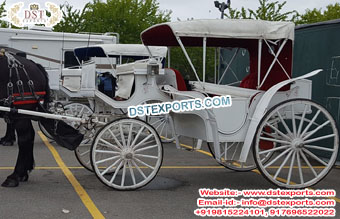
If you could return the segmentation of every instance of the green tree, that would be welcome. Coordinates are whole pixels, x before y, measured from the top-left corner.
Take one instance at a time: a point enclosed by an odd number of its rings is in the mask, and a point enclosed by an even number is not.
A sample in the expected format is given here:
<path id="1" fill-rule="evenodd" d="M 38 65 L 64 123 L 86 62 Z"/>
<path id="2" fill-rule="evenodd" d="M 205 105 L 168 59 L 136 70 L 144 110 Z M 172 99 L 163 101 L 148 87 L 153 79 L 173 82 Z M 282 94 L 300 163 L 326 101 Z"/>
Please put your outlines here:
<path id="1" fill-rule="evenodd" d="M 140 33 L 147 28 L 155 24 L 165 22 L 170 20 L 171 11 L 162 11 L 159 9 L 159 5 L 156 0 L 107 0 L 107 2 L 102 2 L 99 0 L 94 0 L 94 1 L 86 5 L 83 10 L 73 10 L 73 6 L 62 6 L 63 12 L 63 19 L 59 24 L 54 27 L 54 31 L 81 32 L 96 32 L 100 33 L 109 32 L 119 32 L 121 39 L 121 43 L 140 43 Z"/>
<path id="2" fill-rule="evenodd" d="M 6 1 L 5 1 L 1 4 L 0 5 L 0 26 L 1 28 L 8 27 L 8 22 L 7 22 L 1 19 L 6 16 L 5 14 L 6 12 L 5 7 Z"/>
<path id="3" fill-rule="evenodd" d="M 327 6 L 325 10 L 317 9 L 316 8 L 312 9 L 313 10 L 307 9 L 306 11 L 300 18 L 296 23 L 299 24 L 303 24 L 320 22 L 330 20 L 336 19 L 340 18 L 340 3 L 334 3 L 336 4 L 331 4 Z"/>
<path id="4" fill-rule="evenodd" d="M 269 0 L 259 0 L 259 6 L 256 10 L 241 8 L 241 10 L 230 8 L 229 9 L 228 14 L 226 14 L 227 17 L 233 19 L 257 19 L 273 21 L 296 21 L 299 16 L 298 12 L 295 10 L 283 13 L 282 10 L 285 5 L 286 5 L 286 1 L 279 3 L 279 1 L 269 2 Z"/>
<path id="5" fill-rule="evenodd" d="M 81 31 L 85 31 L 83 29 L 83 22 L 85 22 L 84 17 L 84 13 L 87 8 L 88 4 L 86 4 L 84 8 L 82 10 L 74 9 L 72 8 L 74 7 L 68 4 L 65 4 L 60 6 L 63 16 L 62 20 L 56 25 L 54 26 L 53 30 L 59 32 L 71 32 L 76 33 Z"/>

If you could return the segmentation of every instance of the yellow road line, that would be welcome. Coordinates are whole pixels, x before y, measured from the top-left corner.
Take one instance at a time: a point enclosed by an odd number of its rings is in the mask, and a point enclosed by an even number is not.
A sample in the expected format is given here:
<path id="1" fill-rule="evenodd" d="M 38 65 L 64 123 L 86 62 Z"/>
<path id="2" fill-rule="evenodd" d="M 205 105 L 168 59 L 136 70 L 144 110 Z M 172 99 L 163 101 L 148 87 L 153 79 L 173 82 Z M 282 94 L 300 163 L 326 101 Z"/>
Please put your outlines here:
<path id="1" fill-rule="evenodd" d="M 48 148 L 52 154 L 58 165 L 61 169 L 66 177 L 72 185 L 74 189 L 89 212 L 93 217 L 94 218 L 105 218 L 96 206 L 89 196 L 85 190 L 80 184 L 66 165 L 61 158 L 59 154 L 56 150 L 53 145 L 51 145 L 47 139 L 42 133 L 41 131 L 38 131 L 39 136 Z"/>
<path id="2" fill-rule="evenodd" d="M 206 151 L 202 150 L 198 149 L 200 150 L 194 150 L 197 151 L 203 154 L 207 155 L 211 157 L 213 157 L 212 154 Z M 181 143 L 180 145 L 184 147 L 189 149 L 193 149 L 193 147 L 188 145 L 184 144 Z"/>

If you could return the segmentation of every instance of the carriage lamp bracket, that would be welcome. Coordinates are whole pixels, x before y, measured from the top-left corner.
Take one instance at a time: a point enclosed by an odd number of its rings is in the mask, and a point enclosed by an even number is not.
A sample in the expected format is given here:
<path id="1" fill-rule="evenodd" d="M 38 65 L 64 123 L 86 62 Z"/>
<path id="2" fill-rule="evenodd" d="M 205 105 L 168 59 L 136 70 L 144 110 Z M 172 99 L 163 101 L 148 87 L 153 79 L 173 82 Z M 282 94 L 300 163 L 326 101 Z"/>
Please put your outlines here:
<path id="1" fill-rule="evenodd" d="M 154 75 L 159 75 L 159 65 L 157 64 L 149 63 L 147 66 L 147 74 Z"/>
<path id="2" fill-rule="evenodd" d="M 151 58 L 148 63 L 147 66 L 147 74 L 154 75 L 159 75 L 159 70 L 160 72 L 159 65 L 159 64 L 156 59 L 152 58 Z"/>

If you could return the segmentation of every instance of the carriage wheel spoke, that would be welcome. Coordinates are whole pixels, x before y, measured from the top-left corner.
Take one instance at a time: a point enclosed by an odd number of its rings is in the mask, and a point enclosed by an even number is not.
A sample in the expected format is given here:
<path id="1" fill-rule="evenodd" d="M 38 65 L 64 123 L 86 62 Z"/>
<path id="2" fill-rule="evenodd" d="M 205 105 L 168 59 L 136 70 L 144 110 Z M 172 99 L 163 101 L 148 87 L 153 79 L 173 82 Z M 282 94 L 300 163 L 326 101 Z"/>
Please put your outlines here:
<path id="1" fill-rule="evenodd" d="M 228 146 L 226 150 L 230 150 L 235 144 L 235 142 L 232 142 L 230 146 Z"/>
<path id="2" fill-rule="evenodd" d="M 334 149 L 323 147 L 312 145 L 305 145 L 304 147 L 313 149 L 326 151 L 333 152 L 336 150 Z"/>
<path id="3" fill-rule="evenodd" d="M 292 120 L 293 132 L 295 138 L 297 135 L 296 125 L 295 116 L 294 105 L 291 106 L 292 110 Z"/>
<path id="4" fill-rule="evenodd" d="M 227 141 L 224 145 L 224 150 L 221 154 L 221 158 L 222 157 L 224 156 L 224 160 L 227 160 L 227 150 L 228 146 L 226 145 L 228 144 Z"/>
<path id="5" fill-rule="evenodd" d="M 112 131 L 111 129 L 108 129 L 109 132 L 115 141 L 115 142 L 122 150 L 123 147 L 119 140 L 118 140 L 116 136 Z"/>
<path id="6" fill-rule="evenodd" d="M 111 169 L 119 162 L 122 160 L 120 159 L 118 159 L 118 160 L 113 163 L 113 164 L 108 167 L 102 172 L 100 174 L 103 176 L 104 175 Z"/>
<path id="7" fill-rule="evenodd" d="M 155 124 L 163 122 L 162 121 L 162 119 L 155 119 L 157 120 L 149 124 L 152 125 L 154 127 Z M 151 118 L 153 118 L 152 116 Z"/>
<path id="8" fill-rule="evenodd" d="M 132 179 L 133 185 L 136 185 L 136 181 L 134 172 L 132 166 L 131 167 L 131 163 L 132 162 L 128 161 L 128 165 L 130 172 L 130 174 Z"/>
<path id="9" fill-rule="evenodd" d="M 82 115 L 83 112 L 85 108 L 85 106 L 81 106 L 83 107 L 81 108 L 78 115 Z"/>
<path id="10" fill-rule="evenodd" d="M 109 147 L 113 149 L 117 149 L 115 150 L 121 151 L 121 149 L 120 148 L 116 146 L 101 138 L 98 140 L 104 143 L 104 144 L 98 142 L 98 144 L 108 147 Z"/>
<path id="11" fill-rule="evenodd" d="M 144 129 L 144 126 L 142 126 L 138 132 L 130 146 L 130 147 L 134 148 L 133 147 L 138 139 L 140 135 Z"/>
<path id="12" fill-rule="evenodd" d="M 135 153 L 140 152 L 151 149 L 158 147 L 158 145 L 153 145 L 146 147 L 135 150 Z"/>
<path id="13" fill-rule="evenodd" d="M 278 134 L 290 141 L 292 139 L 290 137 L 283 133 L 278 129 L 274 126 L 268 123 L 265 124 L 271 127 L 271 128 L 275 130 Z"/>
<path id="14" fill-rule="evenodd" d="M 290 142 L 282 140 L 274 139 L 272 138 L 260 137 L 261 140 L 269 141 L 279 143 L 286 144 L 290 144 Z"/>
<path id="15" fill-rule="evenodd" d="M 281 137 L 278 135 L 276 135 L 272 133 L 267 133 L 269 132 L 262 131 L 262 134 L 269 137 L 275 138 L 276 139 Z"/>
<path id="16" fill-rule="evenodd" d="M 276 161 L 286 154 L 291 151 L 291 148 L 289 148 L 283 152 L 279 155 L 264 166 L 265 169 L 269 166 L 276 162 Z"/>
<path id="17" fill-rule="evenodd" d="M 154 134 L 151 134 L 146 137 L 136 145 L 135 144 L 132 148 L 135 150 L 142 145 L 143 145 L 143 143 L 150 139 L 153 135 Z"/>
<path id="18" fill-rule="evenodd" d="M 277 151 L 278 150 L 285 149 L 291 146 L 289 145 L 281 145 L 283 146 L 272 148 L 273 149 L 264 150 L 259 152 L 259 155 L 268 153 Z"/>
<path id="19" fill-rule="evenodd" d="M 94 151 L 98 153 L 111 154 L 120 154 L 120 152 L 113 151 L 103 150 L 96 150 Z"/>
<path id="20" fill-rule="evenodd" d="M 278 117 L 279 115 L 280 120 L 287 132 L 288 133 L 290 133 L 288 134 L 292 136 L 293 135 L 291 131 L 282 117 L 282 116 L 278 110 L 277 113 Z"/>
<path id="21" fill-rule="evenodd" d="M 131 123 L 128 136 L 127 142 L 127 146 L 129 146 L 131 141 L 132 136 L 133 124 L 134 123 Z"/>
<path id="22" fill-rule="evenodd" d="M 307 139 L 318 131 L 325 126 L 331 122 L 329 121 L 324 122 L 322 125 L 319 126 L 314 130 L 310 132 L 305 136 L 304 135 L 303 140 Z"/>
<path id="23" fill-rule="evenodd" d="M 236 146 L 233 154 L 231 158 L 231 160 L 234 160 L 235 154 L 236 156 L 237 148 Z"/>
<path id="24" fill-rule="evenodd" d="M 121 182 L 121 186 L 124 186 L 125 181 L 126 169 L 126 165 L 127 161 L 124 161 L 123 170 Z"/>
<path id="25" fill-rule="evenodd" d="M 134 155 L 140 157 L 145 158 L 158 159 L 158 157 L 156 156 L 141 154 L 136 154 Z"/>
<path id="26" fill-rule="evenodd" d="M 164 128 L 167 126 L 167 125 L 165 121 L 164 120 L 163 125 L 159 133 L 161 136 L 163 133 Z"/>
<path id="27" fill-rule="evenodd" d="M 161 120 L 160 118 L 159 123 L 156 127 L 155 125 L 154 127 L 156 130 L 162 125 L 164 120 L 162 118 Z"/>
<path id="28" fill-rule="evenodd" d="M 289 169 L 287 181 L 287 183 L 285 184 L 289 185 L 290 183 L 292 173 L 293 167 L 295 160 L 295 155 L 299 152 L 294 151 L 292 155 L 292 157 Z"/>
<path id="29" fill-rule="evenodd" d="M 325 166 L 327 166 L 327 163 L 322 160 L 314 154 L 308 150 L 304 148 L 302 150 L 306 153 L 308 154 L 317 161 Z"/>
<path id="30" fill-rule="evenodd" d="M 297 136 L 301 136 L 300 135 L 302 128 L 305 117 L 307 110 L 307 105 L 305 105 L 303 113 L 300 121 L 297 133 Z"/>
<path id="31" fill-rule="evenodd" d="M 296 155 L 297 157 L 298 171 L 299 169 L 300 183 L 303 184 L 304 184 L 304 182 L 302 170 L 300 156 L 300 151 L 297 151 Z"/>
<path id="32" fill-rule="evenodd" d="M 168 138 L 168 125 L 166 125 L 165 134 L 164 138 L 165 137 L 167 140 Z"/>
<path id="33" fill-rule="evenodd" d="M 126 147 L 126 141 L 125 136 L 123 132 L 123 128 L 121 123 L 119 123 L 119 128 L 121 137 L 121 141 L 122 141 L 124 147 Z"/>
<path id="34" fill-rule="evenodd" d="M 86 151 L 80 154 L 81 157 L 86 155 L 86 154 L 90 153 L 90 150 L 86 150 Z"/>
<path id="35" fill-rule="evenodd" d="M 312 139 L 307 140 L 303 143 L 306 144 L 311 143 L 317 141 L 333 137 L 335 136 L 335 134 L 331 134 L 329 135 L 323 136 Z"/>
<path id="36" fill-rule="evenodd" d="M 301 150 L 300 152 L 301 156 L 306 163 L 313 173 L 315 177 L 317 177 L 317 173 L 316 172 L 310 163 L 305 155 Z"/>
<path id="37" fill-rule="evenodd" d="M 120 157 L 120 155 L 116 155 L 118 156 L 115 156 L 101 160 L 94 162 L 97 164 L 103 163 L 107 161 L 113 160 Z"/>
<path id="38" fill-rule="evenodd" d="M 120 163 L 116 169 L 113 176 L 112 177 L 110 181 L 110 184 L 112 184 L 118 173 L 124 162 L 123 161 L 122 159 L 120 162 Z"/>
<path id="39" fill-rule="evenodd" d="M 291 156 L 293 152 L 293 151 L 292 149 L 281 164 L 279 168 L 276 172 L 273 178 L 276 179 L 277 177 L 281 171 L 283 167 Z"/>
<path id="40" fill-rule="evenodd" d="M 134 156 L 134 160 L 135 160 L 141 164 L 145 166 L 150 168 L 150 169 L 154 170 L 155 168 L 146 163 L 139 159 L 135 157 Z"/>
<path id="41" fill-rule="evenodd" d="M 145 180 L 147 178 L 144 173 L 140 168 L 135 162 L 134 160 L 131 160 L 132 164 L 135 166 L 138 171 L 142 176 Z"/>
<path id="42" fill-rule="evenodd" d="M 301 134 L 301 136 L 302 136 L 307 132 L 314 122 L 318 116 L 320 114 L 321 110 L 318 110 L 316 114 L 315 114 L 313 118 L 309 123 L 307 126 L 307 128 L 306 126 L 304 130 Z"/>

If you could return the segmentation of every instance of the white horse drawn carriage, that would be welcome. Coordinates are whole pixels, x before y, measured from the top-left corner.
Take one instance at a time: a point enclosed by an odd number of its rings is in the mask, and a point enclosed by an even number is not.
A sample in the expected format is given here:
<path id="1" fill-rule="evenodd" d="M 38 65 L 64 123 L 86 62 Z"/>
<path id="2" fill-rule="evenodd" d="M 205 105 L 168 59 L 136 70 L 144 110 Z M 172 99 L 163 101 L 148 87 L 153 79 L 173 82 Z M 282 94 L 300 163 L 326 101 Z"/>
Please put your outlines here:
<path id="1" fill-rule="evenodd" d="M 162 164 L 163 150 L 161 138 L 153 126 L 142 120 L 127 117 L 124 110 L 128 107 L 151 102 L 169 102 L 177 100 L 203 99 L 207 97 L 228 95 L 232 97 L 232 107 L 197 110 L 178 113 L 170 112 L 167 118 L 178 148 L 180 148 L 179 136 L 200 139 L 209 143 L 212 152 L 218 163 L 227 167 L 243 171 L 257 167 L 267 180 L 279 187 L 288 188 L 303 188 L 316 184 L 328 174 L 337 159 L 339 143 L 339 136 L 335 121 L 325 108 L 311 100 L 311 81 L 305 79 L 318 74 L 321 70 L 314 71 L 297 78 L 292 78 L 292 59 L 294 35 L 294 24 L 289 22 L 272 22 L 253 20 L 194 20 L 159 24 L 151 27 L 141 33 L 141 38 L 149 53 L 150 57 L 154 56 L 150 48 L 152 46 L 180 47 L 198 81 L 191 81 L 191 90 L 186 89 L 178 72 L 164 67 L 161 59 L 151 58 L 145 61 L 119 65 L 115 72 L 117 76 L 128 75 L 134 86 L 128 99 L 118 101 L 101 94 L 95 90 L 89 99 L 94 109 L 94 115 L 87 117 L 79 118 L 57 115 L 33 113 L 45 117 L 79 122 L 89 129 L 94 130 L 96 134 L 91 147 L 90 157 L 93 170 L 101 182 L 110 187 L 120 190 L 133 190 L 144 186 L 154 178 Z M 227 85 L 215 84 L 206 82 L 206 47 L 241 48 L 249 51 L 249 74 L 238 84 Z M 186 47 L 203 47 L 203 73 L 199 75 L 187 52 Z M 97 123 L 103 125 L 99 131 L 95 129 Z M 19 110 L 19 113 L 32 113 Z M 123 88 L 118 86 L 118 90 Z"/>

